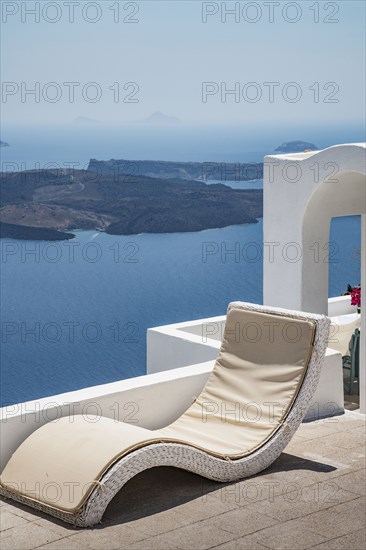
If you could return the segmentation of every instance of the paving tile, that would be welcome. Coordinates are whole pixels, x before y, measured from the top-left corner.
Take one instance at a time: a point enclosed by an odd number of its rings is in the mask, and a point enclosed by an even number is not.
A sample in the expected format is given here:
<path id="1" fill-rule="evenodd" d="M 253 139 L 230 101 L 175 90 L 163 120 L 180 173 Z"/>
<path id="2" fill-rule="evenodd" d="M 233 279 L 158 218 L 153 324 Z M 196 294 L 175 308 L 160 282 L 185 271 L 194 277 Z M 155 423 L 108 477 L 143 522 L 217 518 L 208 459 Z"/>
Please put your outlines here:
<path id="1" fill-rule="evenodd" d="M 316 545 L 327 540 L 324 536 L 317 534 L 302 526 L 298 520 L 295 520 L 284 523 L 280 523 L 257 533 L 258 539 L 257 538 L 258 543 L 268 548 L 276 550 L 283 550 L 287 549 L 294 550 L 304 550 L 308 548 L 312 548 Z"/>
<path id="2" fill-rule="evenodd" d="M 350 412 L 347 411 L 344 413 L 336 416 L 323 418 L 318 420 L 312 421 L 303 422 L 300 427 L 300 431 L 316 429 L 318 427 L 327 426 L 336 426 L 336 430 L 338 425 L 340 430 L 349 429 L 356 426 L 360 426 L 365 425 L 366 422 L 364 417 L 358 413 Z"/>
<path id="3" fill-rule="evenodd" d="M 120 546 L 120 550 L 178 550 L 181 548 L 174 542 L 173 542 L 167 533 L 164 533 L 142 541 L 135 543 L 131 545 L 125 545 L 124 543 Z"/>
<path id="4" fill-rule="evenodd" d="M 7 501 L 10 505 L 11 512 L 20 517 L 26 520 L 30 521 L 34 521 L 38 519 L 44 518 L 48 518 L 51 522 L 50 516 L 43 513 L 38 510 L 35 510 L 32 508 L 11 500 Z"/>
<path id="5" fill-rule="evenodd" d="M 214 500 L 218 502 L 215 506 L 218 512 L 222 513 L 257 502 L 267 497 L 266 485 L 267 481 L 267 476 L 262 477 L 252 478 L 234 483 L 227 484 L 223 484 L 220 489 L 202 500 L 205 506 L 214 506 Z M 209 517 L 208 513 L 206 517 Z"/>
<path id="6" fill-rule="evenodd" d="M 348 424 L 354 425 L 354 422 L 351 423 L 346 421 L 343 415 L 342 416 L 324 419 L 318 421 L 312 422 L 308 422 L 302 423 L 297 432 L 296 431 L 296 436 L 305 439 L 314 439 L 323 437 L 331 433 L 346 431 L 348 430 Z M 362 426 L 362 420 L 357 422 L 357 427 Z"/>
<path id="7" fill-rule="evenodd" d="M 340 488 L 341 488 L 359 495 L 365 496 L 366 492 L 366 471 L 363 469 L 359 470 L 353 471 L 347 474 L 341 475 L 335 478 L 335 481 Z"/>
<path id="8" fill-rule="evenodd" d="M 299 486 L 297 490 L 290 492 L 285 492 L 272 498 L 261 501 L 252 506 L 248 507 L 251 512 L 272 517 L 279 521 L 284 522 L 300 518 L 309 514 L 333 507 L 341 503 L 351 501 L 356 498 L 356 494 L 336 488 L 333 482 L 327 482 L 315 484 L 303 488 Z"/>
<path id="9" fill-rule="evenodd" d="M 153 536 L 161 534 L 165 532 L 171 531 L 180 527 L 193 523 L 195 519 L 172 510 L 166 510 L 158 514 L 145 517 L 125 523 L 125 525 L 145 536 Z"/>
<path id="10" fill-rule="evenodd" d="M 366 498 L 362 497 L 363 498 L 357 498 L 347 503 L 341 503 L 333 507 L 332 506 L 332 511 L 342 515 L 345 514 L 349 514 L 353 519 L 357 519 L 362 520 L 366 523 Z"/>
<path id="11" fill-rule="evenodd" d="M 357 415 L 346 413 L 346 414 L 334 417 L 322 419 L 317 421 L 302 423 L 296 433 L 296 436 L 305 439 L 315 439 L 322 438 L 327 435 L 342 432 L 348 432 L 355 429 L 361 430 L 366 428 L 366 424 L 365 420 L 361 415 Z"/>
<path id="12" fill-rule="evenodd" d="M 366 546 L 366 530 L 362 529 L 334 539 L 325 542 L 318 545 L 314 547 L 314 550 L 346 550 L 344 549 L 353 550 L 364 550 Z"/>
<path id="13" fill-rule="evenodd" d="M 329 539 L 335 538 L 365 528 L 365 510 L 364 505 L 361 510 L 363 513 L 358 515 L 358 517 L 351 513 L 348 515 L 337 513 L 329 509 L 311 514 L 299 520 L 303 526 L 313 532 L 321 535 Z"/>
<path id="14" fill-rule="evenodd" d="M 235 539 L 214 547 L 217 550 L 267 550 L 269 549 L 258 542 L 259 533 L 255 533 L 250 535 L 249 535 Z"/>
<path id="15" fill-rule="evenodd" d="M 38 525 L 42 527 L 46 528 L 62 537 L 67 537 L 75 533 L 79 530 L 74 526 L 58 520 L 55 518 L 49 519 L 45 514 L 45 517 L 40 517 L 35 519 L 35 521 L 33 517 L 33 522 Z"/>
<path id="16" fill-rule="evenodd" d="M 282 453 L 272 466 L 266 470 L 266 480 L 263 476 L 264 481 L 278 483 L 282 486 L 279 491 L 279 494 L 288 489 L 288 485 L 295 483 L 303 487 L 310 485 L 317 481 L 322 481 L 326 478 L 329 479 L 347 473 L 351 471 L 349 464 L 336 461 L 331 458 L 326 459 L 318 454 L 311 453 L 304 451 L 302 446 L 300 451 L 298 447 L 292 454 L 286 447 L 286 452 Z M 308 454 L 304 457 L 301 453 Z M 252 479 L 257 480 L 258 476 Z M 259 476 L 260 480 L 263 477 Z"/>
<path id="17" fill-rule="evenodd" d="M 69 537 L 68 540 L 75 542 L 82 546 L 82 547 L 94 550 L 112 550 L 131 545 L 147 537 L 140 532 L 125 525 L 110 525 L 106 527 L 94 529 L 85 529 Z"/>
<path id="18" fill-rule="evenodd" d="M 178 513 L 190 518 L 195 522 L 220 515 L 232 509 L 237 507 L 237 503 L 233 500 L 230 500 L 226 498 L 218 498 L 218 496 L 211 496 L 205 497 L 189 502 L 182 504 L 175 509 Z"/>
<path id="19" fill-rule="evenodd" d="M 237 536 L 242 536 L 247 535 L 274 525 L 279 522 L 275 518 L 254 512 L 253 512 L 248 508 L 239 508 L 234 510 L 233 510 L 214 518 L 214 525 L 220 529 L 230 532 Z"/>
<path id="20" fill-rule="evenodd" d="M 3 532 L 14 527 L 18 527 L 19 528 L 22 526 L 26 525 L 28 522 L 22 518 L 11 512 L 6 509 L 5 510 L 1 510 L 0 515 L 0 531 Z"/>
<path id="21" fill-rule="evenodd" d="M 356 426 L 351 429 L 352 432 L 355 432 L 363 434 L 365 437 L 366 435 L 366 422 L 364 425 L 360 426 Z"/>
<path id="22" fill-rule="evenodd" d="M 321 439 L 317 440 L 310 440 L 298 443 L 291 448 L 291 452 L 312 461 L 323 463 L 335 466 L 338 469 L 352 471 L 350 470 L 360 469 L 365 467 L 365 453 L 364 448 L 357 447 L 352 449 L 346 449 L 327 444 Z"/>
<path id="23" fill-rule="evenodd" d="M 40 526 L 50 530 L 60 535 L 61 536 L 65 537 L 75 532 L 76 528 L 73 526 L 39 511 L 32 510 L 32 508 L 21 505 L 17 503 L 9 508 L 13 514 L 21 519 L 26 520 L 29 522 L 35 523 Z M 2 509 L 1 512 L 2 515 Z"/>
<path id="24" fill-rule="evenodd" d="M 331 446 L 338 447 L 348 450 L 349 449 L 364 447 L 366 446 L 365 434 L 357 431 L 343 431 L 341 432 L 331 433 L 327 435 L 323 436 L 322 441 L 323 444 Z"/>
<path id="25" fill-rule="evenodd" d="M 37 548 L 49 542 L 51 542 L 60 538 L 57 534 L 43 527 L 37 525 L 33 523 L 28 522 L 20 527 L 22 528 L 14 527 L 4 532 L 0 544 L 1 550 L 28 550 L 33 548 Z"/>
<path id="26" fill-rule="evenodd" d="M 234 483 L 228 484 L 223 484 L 220 489 L 212 493 L 203 500 L 212 503 L 213 498 L 219 500 L 221 504 L 226 506 L 228 510 L 240 507 L 252 506 L 254 504 L 263 500 L 269 499 L 273 495 L 281 494 L 284 489 L 290 484 L 298 474 L 293 472 L 285 470 L 289 464 L 282 464 L 283 471 L 279 472 L 275 470 L 268 469 L 265 473 Z M 308 485 L 311 480 L 307 480 Z"/>
<path id="27" fill-rule="evenodd" d="M 227 531 L 218 528 L 215 523 L 215 519 L 211 518 L 210 519 L 198 522 L 169 532 L 164 534 L 164 540 L 167 544 L 166 548 L 170 548 L 170 545 L 177 547 L 183 550 L 204 550 L 208 549 L 235 538 L 235 535 Z M 152 539 L 148 539 L 147 542 L 149 548 Z"/>
<path id="28" fill-rule="evenodd" d="M 71 537 L 66 537 L 49 543 L 40 547 L 39 546 L 40 550 L 85 550 L 88 548 L 85 546 L 80 545 L 77 541 L 70 538 Z"/>

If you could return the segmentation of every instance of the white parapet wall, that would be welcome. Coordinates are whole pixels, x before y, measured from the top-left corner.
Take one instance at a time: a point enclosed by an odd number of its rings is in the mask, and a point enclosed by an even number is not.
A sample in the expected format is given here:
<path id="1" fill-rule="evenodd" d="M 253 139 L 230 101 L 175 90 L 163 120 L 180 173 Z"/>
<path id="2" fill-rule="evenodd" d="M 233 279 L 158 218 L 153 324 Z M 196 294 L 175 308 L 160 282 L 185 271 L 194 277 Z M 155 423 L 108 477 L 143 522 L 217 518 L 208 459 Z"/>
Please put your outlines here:
<path id="1" fill-rule="evenodd" d="M 147 373 L 150 374 L 198 363 L 216 358 L 221 344 L 226 319 L 226 315 L 172 324 L 149 329 L 147 333 Z M 339 296 L 328 299 L 328 317 L 336 317 L 356 313 L 356 308 L 351 303 L 350 296 Z M 339 371 L 337 377 L 342 378 Z"/>
<path id="2" fill-rule="evenodd" d="M 356 312 L 356 307 L 351 305 L 351 299 L 349 295 L 344 296 L 338 296 L 333 298 L 329 298 L 328 303 L 328 317 L 335 317 L 343 315 L 347 315 Z"/>
<path id="3" fill-rule="evenodd" d="M 57 422 L 61 417 L 70 416 L 80 414 L 92 422 L 102 416 L 134 424 L 149 429 L 157 429 L 174 421 L 188 408 L 203 388 L 213 367 L 213 361 L 200 364 L 102 385 L 32 401 L 13 405 L 0 409 L 1 428 L 0 435 L 0 470 L 2 470 L 14 451 L 31 433 L 47 422 Z"/>
<path id="4" fill-rule="evenodd" d="M 210 318 L 184 322 L 148 329 L 147 334 L 147 374 L 155 373 L 216 359 L 221 345 L 226 316 L 219 316 Z"/>

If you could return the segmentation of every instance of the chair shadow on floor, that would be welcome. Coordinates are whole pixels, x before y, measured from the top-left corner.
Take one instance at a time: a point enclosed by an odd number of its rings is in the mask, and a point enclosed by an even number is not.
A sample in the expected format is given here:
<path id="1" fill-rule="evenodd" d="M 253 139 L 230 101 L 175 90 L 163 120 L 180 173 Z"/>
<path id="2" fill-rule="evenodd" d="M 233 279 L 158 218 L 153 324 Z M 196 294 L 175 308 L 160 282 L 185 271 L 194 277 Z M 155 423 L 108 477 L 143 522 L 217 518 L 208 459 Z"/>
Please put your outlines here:
<path id="1" fill-rule="evenodd" d="M 239 483 L 254 483 L 257 479 L 259 484 L 266 482 L 266 478 L 270 476 L 273 482 L 273 474 L 281 472 L 301 470 L 323 473 L 329 473 L 337 470 L 334 466 L 285 453 L 282 453 L 280 457 L 267 469 L 252 477 L 239 481 L 220 483 L 180 469 L 171 467 L 158 467 L 142 472 L 128 482 L 114 498 L 109 505 L 104 516 L 107 520 L 113 523 L 124 523 L 133 521 L 168 510 L 198 499 L 202 499 L 202 504 L 216 497 L 210 494 L 226 488 L 228 493 L 234 493 L 230 488 Z M 297 478 L 295 472 L 293 480 L 295 483 Z M 288 478 L 285 485 L 289 484 Z"/>
<path id="2" fill-rule="evenodd" d="M 273 481 L 273 474 L 291 471 L 304 471 L 330 473 L 337 469 L 333 466 L 285 453 L 282 453 L 278 459 L 267 469 L 252 477 L 239 481 L 222 483 L 207 479 L 187 471 L 172 467 L 154 467 L 139 474 L 126 483 L 109 504 L 103 517 L 102 523 L 94 527 L 94 529 L 102 529 L 111 525 L 128 523 L 164 512 L 198 499 L 202 499 L 203 504 L 218 498 L 211 494 L 227 488 L 227 493 L 233 493 L 233 487 L 239 483 L 248 483 L 254 484 L 257 479 L 259 485 L 265 483 L 267 477 Z M 11 500 L 11 505 L 25 512 L 63 526 L 73 532 L 79 529 L 50 516 L 15 502 Z M 296 483 L 297 476 L 295 472 L 293 482 Z M 290 483 L 288 478 L 286 484 Z"/>

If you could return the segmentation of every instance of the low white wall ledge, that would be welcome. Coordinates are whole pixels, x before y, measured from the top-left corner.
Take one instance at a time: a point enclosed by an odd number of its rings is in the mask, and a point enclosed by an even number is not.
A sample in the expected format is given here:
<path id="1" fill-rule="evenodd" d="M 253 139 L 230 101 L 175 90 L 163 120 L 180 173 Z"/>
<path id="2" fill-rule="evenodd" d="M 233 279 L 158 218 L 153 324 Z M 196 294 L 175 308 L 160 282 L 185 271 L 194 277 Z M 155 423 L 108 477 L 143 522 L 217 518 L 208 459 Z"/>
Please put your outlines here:
<path id="1" fill-rule="evenodd" d="M 353 313 L 356 313 L 356 307 L 351 305 L 351 298 L 349 294 L 345 296 L 339 296 L 328 299 L 328 317 L 336 317 L 341 315 L 345 315 Z"/>
<path id="2" fill-rule="evenodd" d="M 147 374 L 154 373 L 212 360 L 216 359 L 221 345 L 226 316 L 215 317 L 172 324 L 148 329 L 147 334 Z"/>
<path id="3" fill-rule="evenodd" d="M 2 470 L 14 451 L 31 433 L 46 423 L 57 420 L 62 417 L 80 414 L 92 420 L 95 415 L 135 424 L 145 428 L 157 429 L 174 421 L 188 408 L 203 388 L 215 362 L 211 361 L 200 364 L 102 385 L 32 401 L 13 405 L 0 409 L 1 428 L 0 433 L 0 470 Z"/>

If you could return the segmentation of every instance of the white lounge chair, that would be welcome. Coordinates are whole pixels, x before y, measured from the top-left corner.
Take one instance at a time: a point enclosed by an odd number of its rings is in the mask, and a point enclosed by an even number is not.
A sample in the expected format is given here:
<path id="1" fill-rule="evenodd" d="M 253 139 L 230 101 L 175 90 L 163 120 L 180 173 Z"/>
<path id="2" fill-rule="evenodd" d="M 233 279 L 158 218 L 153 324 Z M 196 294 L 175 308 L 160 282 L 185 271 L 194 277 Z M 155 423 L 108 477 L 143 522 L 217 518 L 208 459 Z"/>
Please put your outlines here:
<path id="1" fill-rule="evenodd" d="M 78 526 L 87 527 L 99 522 L 109 502 L 128 480 L 143 470 L 158 466 L 175 466 L 215 480 L 225 482 L 251 476 L 266 468 L 278 457 L 301 423 L 316 388 L 327 344 L 330 320 L 324 316 L 291 311 L 238 302 L 229 305 L 223 341 L 214 369 L 200 395 L 183 415 L 170 425 L 154 431 L 106 418 L 87 419 L 82 416 L 65 417 L 45 425 L 31 434 L 16 450 L 1 475 L 0 494 L 26 504 Z"/>

